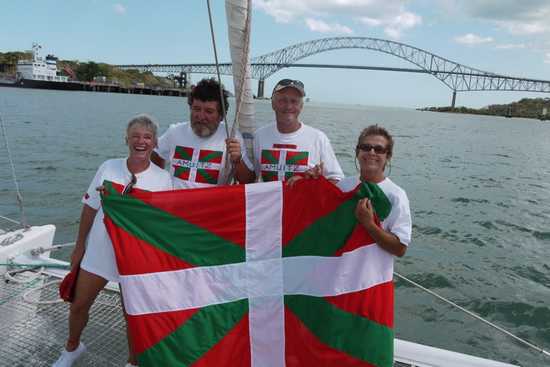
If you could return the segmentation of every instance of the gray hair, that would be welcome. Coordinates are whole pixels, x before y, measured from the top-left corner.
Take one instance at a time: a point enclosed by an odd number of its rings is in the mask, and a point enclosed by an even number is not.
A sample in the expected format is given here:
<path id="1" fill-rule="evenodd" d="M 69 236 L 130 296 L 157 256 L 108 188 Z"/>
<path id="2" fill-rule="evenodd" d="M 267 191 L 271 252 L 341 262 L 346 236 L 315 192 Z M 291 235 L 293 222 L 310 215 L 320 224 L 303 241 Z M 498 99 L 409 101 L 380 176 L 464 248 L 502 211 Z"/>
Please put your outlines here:
<path id="1" fill-rule="evenodd" d="M 158 124 L 152 117 L 146 114 L 139 114 L 132 118 L 128 123 L 126 131 L 126 136 L 133 126 L 138 125 L 143 127 L 149 130 L 153 133 L 153 137 L 156 139 L 157 138 Z"/>

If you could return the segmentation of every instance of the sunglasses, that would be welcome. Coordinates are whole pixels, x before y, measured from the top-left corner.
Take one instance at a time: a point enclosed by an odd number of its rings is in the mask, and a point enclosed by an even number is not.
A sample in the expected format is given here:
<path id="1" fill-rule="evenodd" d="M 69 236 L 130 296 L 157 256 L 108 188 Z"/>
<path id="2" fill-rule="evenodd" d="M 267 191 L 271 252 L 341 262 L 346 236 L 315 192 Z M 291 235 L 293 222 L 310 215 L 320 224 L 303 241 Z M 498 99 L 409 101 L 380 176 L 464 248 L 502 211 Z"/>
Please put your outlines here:
<path id="1" fill-rule="evenodd" d="M 296 86 L 302 89 L 304 89 L 304 85 L 301 81 L 297 80 L 287 79 L 282 79 L 276 84 L 279 86 L 287 87 L 288 86 Z"/>
<path id="2" fill-rule="evenodd" d="M 357 149 L 362 151 L 365 152 L 369 152 L 373 149 L 376 154 L 384 154 L 388 152 L 388 148 L 381 145 L 362 144 L 358 144 L 360 145 L 357 145 Z"/>
<path id="3" fill-rule="evenodd" d="M 137 181 L 136 175 L 132 173 L 131 179 L 129 183 L 125 186 L 122 192 L 122 195 L 125 195 L 129 193 L 133 188 Z"/>

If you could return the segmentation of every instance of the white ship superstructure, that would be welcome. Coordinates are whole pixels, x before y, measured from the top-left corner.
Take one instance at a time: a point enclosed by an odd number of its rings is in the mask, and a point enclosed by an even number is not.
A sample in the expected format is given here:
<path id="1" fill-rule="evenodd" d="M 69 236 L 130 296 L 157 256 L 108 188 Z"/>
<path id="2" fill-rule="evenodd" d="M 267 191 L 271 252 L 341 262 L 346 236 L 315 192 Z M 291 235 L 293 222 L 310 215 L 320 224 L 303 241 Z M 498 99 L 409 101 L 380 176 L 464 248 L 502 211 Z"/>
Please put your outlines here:
<path id="1" fill-rule="evenodd" d="M 45 59 L 40 54 L 41 45 L 34 43 L 32 49 L 32 60 L 19 60 L 17 64 L 17 80 L 32 80 L 41 81 L 64 82 L 68 82 L 68 77 L 58 75 L 57 64 L 57 58 L 52 55 L 47 55 Z"/>

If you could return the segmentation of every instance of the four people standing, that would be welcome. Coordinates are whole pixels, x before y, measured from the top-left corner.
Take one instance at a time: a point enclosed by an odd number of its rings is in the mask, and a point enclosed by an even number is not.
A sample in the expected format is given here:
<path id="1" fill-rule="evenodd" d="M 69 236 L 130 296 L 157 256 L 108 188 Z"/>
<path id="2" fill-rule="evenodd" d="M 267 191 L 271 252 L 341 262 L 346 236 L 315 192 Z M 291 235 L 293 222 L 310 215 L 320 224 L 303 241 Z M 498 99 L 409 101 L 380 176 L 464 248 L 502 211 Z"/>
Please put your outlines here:
<path id="1" fill-rule="evenodd" d="M 118 277 L 113 249 L 105 229 L 97 187 L 107 180 L 152 191 L 213 186 L 226 183 L 225 178 L 232 174 L 238 183 L 250 183 L 256 181 L 294 181 L 303 177 L 315 177 L 322 175 L 335 184 L 343 191 L 353 190 L 362 182 L 369 182 L 377 185 L 385 193 L 392 205 L 391 211 L 380 227 L 376 224 L 374 209 L 368 199 L 360 199 L 355 210 L 356 218 L 380 247 L 395 256 L 403 256 L 411 240 L 411 219 L 408 198 L 404 191 L 385 176 L 384 171 L 393 154 L 393 138 L 386 130 L 376 125 L 370 126 L 361 133 L 354 153 L 361 169 L 359 177 L 344 177 L 329 140 L 323 132 L 305 124 L 299 120 L 305 94 L 303 82 L 284 78 L 274 86 L 271 103 L 275 116 L 275 122 L 258 129 L 254 141 L 254 164 L 247 156 L 240 133 L 233 138 L 227 138 L 224 118 L 229 106 L 227 99 L 228 94 L 215 79 L 202 79 L 189 94 L 190 122 L 173 124 L 157 141 L 157 126 L 149 117 L 140 114 L 128 124 L 126 141 L 129 149 L 129 158 L 109 160 L 100 167 L 85 196 L 77 241 L 71 259 L 72 266 L 82 265 L 77 282 L 75 300 L 71 305 L 69 319 L 69 335 L 65 349 L 54 367 L 69 367 L 86 349 L 79 339 L 88 319 L 89 310 L 99 292 L 110 281 L 117 281 Z M 130 353 L 129 366 L 136 365 L 135 357 Z M 162 169 L 168 162 L 170 174 Z"/>

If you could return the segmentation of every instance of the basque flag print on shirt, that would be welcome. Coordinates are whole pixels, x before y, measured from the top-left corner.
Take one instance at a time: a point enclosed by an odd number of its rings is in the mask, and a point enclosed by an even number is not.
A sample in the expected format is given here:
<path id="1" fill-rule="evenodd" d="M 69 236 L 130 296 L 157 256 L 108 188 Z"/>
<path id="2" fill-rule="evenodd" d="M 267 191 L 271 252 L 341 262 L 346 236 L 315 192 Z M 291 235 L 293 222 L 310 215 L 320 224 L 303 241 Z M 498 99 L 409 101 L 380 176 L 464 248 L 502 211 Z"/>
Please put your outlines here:
<path id="1" fill-rule="evenodd" d="M 217 184 L 222 162 L 223 152 L 214 150 L 202 149 L 196 149 L 192 147 L 180 146 L 176 146 L 172 160 L 175 177 L 185 181 L 191 181 L 200 183 Z"/>
<path id="2" fill-rule="evenodd" d="M 306 171 L 308 168 L 309 156 L 309 152 L 305 151 L 297 151 L 281 149 L 263 149 L 261 153 L 261 174 L 263 182 L 282 180 L 286 180 L 299 173 Z M 278 145 L 274 144 L 274 148 Z"/>

